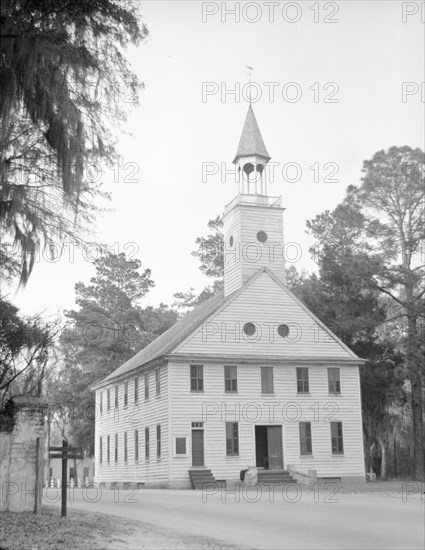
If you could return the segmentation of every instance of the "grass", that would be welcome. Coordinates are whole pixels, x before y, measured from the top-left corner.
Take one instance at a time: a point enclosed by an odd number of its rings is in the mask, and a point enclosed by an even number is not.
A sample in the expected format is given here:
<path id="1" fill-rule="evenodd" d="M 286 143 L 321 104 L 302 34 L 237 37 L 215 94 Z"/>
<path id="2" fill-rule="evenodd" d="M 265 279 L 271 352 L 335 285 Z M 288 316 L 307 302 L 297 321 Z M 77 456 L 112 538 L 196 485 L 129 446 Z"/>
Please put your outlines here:
<path id="1" fill-rule="evenodd" d="M 225 549 L 234 550 L 244 548 L 208 537 L 177 533 L 173 530 L 115 516 L 68 509 L 68 515 L 65 519 L 60 517 L 60 507 L 43 505 L 41 514 L 37 516 L 29 512 L 18 513 L 6 512 L 0 512 L 0 550 L 92 550 L 111 549 L 115 550 L 164 549 L 201 549 L 210 550 Z"/>
<path id="2" fill-rule="evenodd" d="M 99 550 L 122 543 L 122 539 L 132 535 L 137 529 L 137 522 L 120 519 L 118 523 L 116 517 L 93 513 L 84 512 L 73 509 L 68 511 L 68 517 L 60 518 L 60 509 L 48 506 L 43 506 L 41 515 L 37 516 L 29 512 L 18 513 L 0 512 L 0 550 L 15 550 L 74 549 L 78 550 L 87 549 Z"/>

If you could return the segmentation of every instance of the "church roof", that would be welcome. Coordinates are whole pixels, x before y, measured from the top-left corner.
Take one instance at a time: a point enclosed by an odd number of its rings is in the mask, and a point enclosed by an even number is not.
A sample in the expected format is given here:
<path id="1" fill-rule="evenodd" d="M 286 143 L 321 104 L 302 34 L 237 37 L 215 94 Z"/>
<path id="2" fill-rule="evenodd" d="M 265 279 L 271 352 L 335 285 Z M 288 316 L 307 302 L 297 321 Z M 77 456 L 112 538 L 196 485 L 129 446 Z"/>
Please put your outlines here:
<path id="1" fill-rule="evenodd" d="M 253 274 L 241 287 L 225 297 L 223 291 L 204 302 L 186 315 L 169 329 L 140 351 L 104 379 L 93 384 L 90 388 L 95 389 L 139 367 L 173 353 L 184 355 L 185 341 L 191 338 L 207 319 L 213 316 L 213 318 L 233 302 L 265 272 L 273 281 L 284 290 L 284 294 L 288 295 L 292 301 L 297 304 L 299 308 L 308 314 L 309 318 L 316 321 L 329 336 L 332 341 L 339 346 L 341 353 L 345 355 L 345 359 L 352 359 L 358 364 L 364 361 L 359 358 L 344 344 L 319 320 L 313 315 L 303 303 L 299 301 L 275 275 L 268 269 L 263 267 Z M 344 360 L 342 355 L 337 359 Z"/>
<path id="2" fill-rule="evenodd" d="M 210 298 L 188 313 L 184 317 L 163 333 L 148 345 L 137 353 L 103 380 L 102 383 L 106 382 L 130 371 L 151 361 L 169 353 L 198 327 L 206 319 L 223 305 L 231 298 L 232 294 L 225 298 L 223 292 L 220 293 Z"/>
<path id="3" fill-rule="evenodd" d="M 247 113 L 238 148 L 234 161 L 235 164 L 240 157 L 257 155 L 263 157 L 268 161 L 271 158 L 267 151 L 254 113 L 251 105 L 250 105 Z"/>

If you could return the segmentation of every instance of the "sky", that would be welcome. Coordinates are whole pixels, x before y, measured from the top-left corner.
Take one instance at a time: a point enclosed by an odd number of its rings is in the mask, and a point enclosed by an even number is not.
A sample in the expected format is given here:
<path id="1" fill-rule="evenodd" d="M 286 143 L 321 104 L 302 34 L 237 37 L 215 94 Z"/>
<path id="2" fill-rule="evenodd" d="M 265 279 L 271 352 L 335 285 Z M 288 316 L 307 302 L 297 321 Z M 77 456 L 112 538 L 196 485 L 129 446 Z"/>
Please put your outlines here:
<path id="1" fill-rule="evenodd" d="M 253 108 L 274 167 L 274 182 L 269 184 L 268 195 L 282 196 L 286 242 L 294 242 L 299 253 L 294 265 L 312 272 L 317 268 L 307 249 L 315 243 L 306 232 L 306 221 L 327 210 L 332 210 L 344 198 L 346 186 L 360 184 L 362 164 L 376 152 L 394 145 L 424 148 L 424 37 L 425 9 L 420 2 L 372 1 L 314 2 L 244 2 L 158 1 L 139 2 L 138 9 L 150 32 L 147 41 L 127 52 L 133 68 L 144 84 L 138 108 L 132 108 L 125 128 L 132 136 L 123 136 L 118 144 L 122 159 L 120 166 L 101 175 L 104 186 L 112 195 L 109 212 L 99 215 L 91 240 L 108 244 L 114 250 L 142 260 L 142 268 L 150 268 L 156 285 L 143 300 L 142 306 L 173 302 L 173 294 L 193 287 L 199 292 L 209 281 L 199 270 L 199 261 L 191 255 L 197 237 L 207 233 L 207 221 L 220 215 L 239 189 L 231 169 L 248 107 L 249 65 L 252 69 L 250 90 Z M 81 250 L 65 245 L 59 258 L 52 262 L 42 253 L 26 288 L 10 296 L 25 314 L 41 313 L 46 319 L 74 306 L 74 285 L 78 280 L 87 283 L 94 274 L 93 259 L 97 256 L 94 247 Z M 117 101 L 132 103 L 127 90 L 121 90 Z"/>

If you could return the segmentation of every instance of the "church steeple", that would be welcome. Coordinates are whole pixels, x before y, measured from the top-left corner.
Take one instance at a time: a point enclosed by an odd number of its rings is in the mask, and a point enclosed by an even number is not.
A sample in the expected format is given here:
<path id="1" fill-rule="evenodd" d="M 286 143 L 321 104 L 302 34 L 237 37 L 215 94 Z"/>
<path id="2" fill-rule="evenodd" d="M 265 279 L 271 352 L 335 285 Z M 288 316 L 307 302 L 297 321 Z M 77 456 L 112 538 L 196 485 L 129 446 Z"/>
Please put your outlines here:
<path id="1" fill-rule="evenodd" d="M 257 156 L 262 158 L 265 162 L 269 161 L 271 157 L 268 153 L 263 139 L 251 104 L 250 103 L 243 128 L 236 155 L 233 163 L 237 163 L 240 157 L 246 157 Z"/>
<path id="2" fill-rule="evenodd" d="M 251 104 L 250 103 L 243 128 L 236 155 L 233 162 L 237 167 L 239 178 L 240 187 L 239 191 L 243 194 L 254 194 L 267 195 L 267 184 L 265 171 L 265 167 L 267 163 L 271 158 L 266 148 Z"/>
<path id="3" fill-rule="evenodd" d="M 271 157 L 266 148 L 251 105 L 250 104 L 234 162 L 239 174 L 239 194 L 225 207 L 224 218 L 224 291 L 226 296 L 241 287 L 247 279 L 262 267 L 266 267 L 284 282 L 285 263 L 283 235 L 283 211 L 281 197 L 272 197 L 267 194 L 266 166 Z"/>

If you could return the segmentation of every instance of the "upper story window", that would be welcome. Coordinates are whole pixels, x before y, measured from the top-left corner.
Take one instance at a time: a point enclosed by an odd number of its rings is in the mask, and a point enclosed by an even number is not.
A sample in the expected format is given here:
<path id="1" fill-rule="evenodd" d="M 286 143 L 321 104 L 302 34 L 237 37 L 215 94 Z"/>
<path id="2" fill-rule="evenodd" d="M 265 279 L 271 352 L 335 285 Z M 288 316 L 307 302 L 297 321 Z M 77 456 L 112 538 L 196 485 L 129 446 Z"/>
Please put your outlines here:
<path id="1" fill-rule="evenodd" d="M 297 381 L 297 392 L 300 393 L 309 393 L 309 369 L 304 367 L 300 367 L 296 369 Z"/>
<path id="2" fill-rule="evenodd" d="M 111 407 L 111 402 L 110 389 L 108 389 L 107 392 L 107 410 L 109 411 Z"/>
<path id="3" fill-rule="evenodd" d="M 124 432 L 124 461 L 127 462 L 128 458 L 128 447 L 127 436 L 127 432 Z"/>
<path id="4" fill-rule="evenodd" d="M 328 368 L 328 381 L 329 393 L 334 393 L 338 394 L 341 393 L 340 374 L 340 369 L 338 368 Z"/>
<path id="5" fill-rule="evenodd" d="M 144 375 L 144 394 L 145 400 L 149 399 L 149 372 L 146 372 Z"/>
<path id="6" fill-rule="evenodd" d="M 114 407 L 117 409 L 119 405 L 118 404 L 118 386 L 115 386 L 115 396 Z"/>
<path id="7" fill-rule="evenodd" d="M 136 377 L 134 383 L 134 402 L 137 403 L 138 403 L 139 387 L 139 379 L 140 378 Z"/>
<path id="8" fill-rule="evenodd" d="M 332 454 L 343 454 L 344 450 L 343 443 L 343 433 L 342 422 L 330 422 L 331 434 L 331 438 Z"/>
<path id="9" fill-rule="evenodd" d="M 101 390 L 99 398 L 99 406 L 100 414 L 104 413 L 103 412 L 103 393 Z"/>
<path id="10" fill-rule="evenodd" d="M 274 386 L 273 367 L 261 367 L 261 394 L 274 394 Z"/>
<path id="11" fill-rule="evenodd" d="M 100 436 L 99 441 L 99 462 L 102 463 L 103 461 L 103 447 L 102 436 Z"/>
<path id="12" fill-rule="evenodd" d="M 116 432 L 115 437 L 115 462 L 118 462 L 118 435 Z"/>
<path id="13" fill-rule="evenodd" d="M 191 392 L 200 392 L 204 391 L 204 384 L 203 365 L 190 365 L 190 384 Z"/>
<path id="14" fill-rule="evenodd" d="M 128 382 L 125 382 L 124 385 L 124 407 L 128 406 Z"/>
<path id="15" fill-rule="evenodd" d="M 161 390 L 160 371 L 161 370 L 157 369 L 155 371 L 155 379 L 156 395 L 160 395 Z"/>
<path id="16" fill-rule="evenodd" d="M 109 464 L 110 460 L 110 437 L 108 434 L 107 439 L 107 461 Z"/>
<path id="17" fill-rule="evenodd" d="M 237 384 L 237 367 L 235 366 L 224 366 L 225 393 L 235 393 L 238 391 Z"/>

